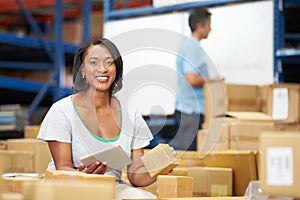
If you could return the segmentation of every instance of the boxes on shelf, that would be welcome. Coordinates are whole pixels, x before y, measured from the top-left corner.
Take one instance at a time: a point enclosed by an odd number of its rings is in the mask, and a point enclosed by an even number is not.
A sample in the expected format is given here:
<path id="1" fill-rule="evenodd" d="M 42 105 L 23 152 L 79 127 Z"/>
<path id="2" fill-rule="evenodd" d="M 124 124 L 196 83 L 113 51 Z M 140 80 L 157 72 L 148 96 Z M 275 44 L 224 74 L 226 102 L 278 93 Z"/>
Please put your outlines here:
<path id="1" fill-rule="evenodd" d="M 260 185 L 263 193 L 276 196 L 285 196 L 294 197 L 300 198 L 300 170 L 299 172 L 300 164 L 300 145 L 299 147 L 300 139 L 300 134 L 291 132 L 274 133 L 270 132 L 262 134 L 260 138 L 261 152 L 261 164 L 260 177 L 261 183 Z"/>
<path id="2" fill-rule="evenodd" d="M 32 152 L 33 158 L 33 171 L 31 172 L 40 173 L 44 173 L 44 172 L 48 165 L 51 160 L 51 156 L 50 151 L 46 142 L 36 139 L 29 138 L 26 138 L 22 139 L 8 139 L 7 142 L 7 149 L 10 150 L 15 150 L 20 151 L 20 150 Z"/>
<path id="3" fill-rule="evenodd" d="M 162 198 L 181 197 L 192 197 L 193 195 L 193 189 L 194 185 L 193 178 L 188 176 L 179 176 L 163 175 L 159 175 L 157 178 L 157 187 L 158 199 Z"/>

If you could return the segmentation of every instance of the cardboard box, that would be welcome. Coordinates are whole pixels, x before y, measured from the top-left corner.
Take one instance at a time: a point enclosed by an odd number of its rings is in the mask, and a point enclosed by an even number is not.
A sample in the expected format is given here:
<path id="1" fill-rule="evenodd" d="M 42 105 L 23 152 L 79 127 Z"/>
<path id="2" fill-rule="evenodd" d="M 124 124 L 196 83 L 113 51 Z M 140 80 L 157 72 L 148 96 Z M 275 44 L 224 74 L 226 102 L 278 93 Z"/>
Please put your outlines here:
<path id="1" fill-rule="evenodd" d="M 218 81 L 214 82 L 206 82 L 203 87 L 204 94 L 205 108 L 205 115 L 204 122 L 208 124 L 211 119 L 211 118 L 217 116 L 225 114 L 227 110 L 227 103 L 225 86 L 224 81 Z"/>
<path id="2" fill-rule="evenodd" d="M 13 150 L 0 150 L 0 176 L 1 174 L 10 173 L 33 173 L 34 169 L 34 158 L 33 153 L 29 151 Z"/>
<path id="3" fill-rule="evenodd" d="M 0 199 L 3 200 L 24 200 L 24 196 L 22 194 L 18 193 L 0 193 Z"/>
<path id="4" fill-rule="evenodd" d="M 261 152 L 262 150 L 261 159 L 261 183 L 260 185 L 263 193 L 278 196 L 300 197 L 300 170 L 300 156 L 299 158 L 300 150 L 300 135 L 293 133 L 286 133 L 282 134 L 276 133 L 263 133 L 260 138 Z"/>
<path id="5" fill-rule="evenodd" d="M 78 171 L 74 171 L 54 170 L 45 170 L 45 180 L 62 180 L 67 181 L 65 180 L 74 181 L 88 181 L 97 182 L 97 184 L 102 184 L 111 185 L 111 187 L 114 187 L 116 183 L 116 177 L 111 175 L 106 175 L 92 174 L 88 174 Z"/>
<path id="6" fill-rule="evenodd" d="M 24 138 L 37 138 L 38 133 L 40 129 L 40 125 L 26 125 L 24 129 Z"/>
<path id="7" fill-rule="evenodd" d="M 189 167 L 183 167 L 179 166 L 179 167 L 174 168 L 171 173 L 167 174 L 169 175 L 180 176 L 187 176 L 188 174 L 188 168 L 191 168 Z"/>
<path id="8" fill-rule="evenodd" d="M 34 168 L 33 172 L 38 173 L 44 173 L 44 172 L 48 165 L 51 160 L 51 154 L 47 143 L 43 141 L 36 139 L 28 138 L 24 138 L 26 139 L 11 139 L 7 140 L 7 149 L 10 150 L 23 150 L 32 152 L 34 161 Z"/>
<path id="9" fill-rule="evenodd" d="M 2 180 L 3 185 L 2 186 L 2 192 L 7 193 L 11 192 L 12 193 L 22 193 L 23 189 L 23 186 L 24 182 L 32 182 L 37 181 L 41 182 L 44 178 L 44 176 L 40 174 L 30 173 L 10 173 L 8 174 L 3 174 L 1 178 Z"/>
<path id="10" fill-rule="evenodd" d="M 192 197 L 193 195 L 193 186 L 194 188 L 193 178 L 188 176 L 177 176 L 163 175 L 159 175 L 157 178 L 157 185 L 158 199 L 162 198 L 179 197 Z"/>
<path id="11" fill-rule="evenodd" d="M 226 84 L 225 87 L 226 87 L 227 101 L 228 102 L 227 109 L 229 111 L 247 111 L 260 112 L 261 110 L 261 94 L 260 87 L 257 85 L 234 84 Z"/>
<path id="12" fill-rule="evenodd" d="M 6 150 L 7 148 L 7 144 L 6 140 L 0 140 L 0 150 Z"/>
<path id="13" fill-rule="evenodd" d="M 248 198 L 241 196 L 235 196 L 231 197 L 198 197 L 182 198 L 163 198 L 160 200 L 245 200 Z"/>
<path id="14" fill-rule="evenodd" d="M 227 150 L 229 149 L 230 125 L 230 123 L 226 123 L 225 121 L 223 122 L 225 123 L 214 126 L 210 126 L 210 129 L 202 129 L 198 131 L 197 138 L 197 150 L 201 153 L 199 154 L 204 154 L 204 152 L 208 153 L 216 151 Z M 215 118 L 212 118 L 211 122 L 214 122 Z"/>
<path id="15" fill-rule="evenodd" d="M 275 84 L 262 86 L 261 90 L 262 92 L 262 111 L 272 117 L 272 118 L 285 123 L 296 123 L 300 122 L 300 84 L 286 83 L 281 83 L 279 84 Z"/>
<path id="16" fill-rule="evenodd" d="M 232 196 L 232 183 L 233 175 L 232 170 L 231 168 L 201 167 L 191 167 L 187 168 L 187 176 L 189 176 L 193 177 L 194 183 L 193 197 L 194 196 L 211 197 L 222 196 Z"/>
<path id="17" fill-rule="evenodd" d="M 230 149 L 243 150 L 259 150 L 259 136 L 265 131 L 274 131 L 275 129 L 275 124 L 271 122 L 244 122 L 240 121 L 238 122 L 232 122 L 230 125 Z"/>
<path id="18" fill-rule="evenodd" d="M 151 177 L 156 177 L 159 175 L 167 174 L 168 172 L 174 168 L 179 165 L 178 159 L 173 152 L 172 148 L 167 144 L 160 144 L 156 146 L 156 147 L 149 151 L 141 157 L 141 159 L 149 173 Z"/>
<path id="19" fill-rule="evenodd" d="M 228 151 L 223 151 L 211 153 L 204 157 L 204 165 L 208 167 L 219 167 L 232 168 L 233 172 L 233 196 L 243 196 L 250 181 L 258 179 L 257 170 L 256 156 L 257 152 L 249 150 L 226 150 Z"/>
<path id="20" fill-rule="evenodd" d="M 84 199 L 96 199 L 94 198 L 111 200 L 115 199 L 115 186 L 112 187 L 111 183 L 105 184 L 97 184 L 94 182 L 72 181 L 52 180 L 46 180 L 48 181 L 26 183 L 23 185 L 24 187 L 23 191 L 24 199 L 37 200 L 66 200 L 71 199 L 75 200 Z"/>

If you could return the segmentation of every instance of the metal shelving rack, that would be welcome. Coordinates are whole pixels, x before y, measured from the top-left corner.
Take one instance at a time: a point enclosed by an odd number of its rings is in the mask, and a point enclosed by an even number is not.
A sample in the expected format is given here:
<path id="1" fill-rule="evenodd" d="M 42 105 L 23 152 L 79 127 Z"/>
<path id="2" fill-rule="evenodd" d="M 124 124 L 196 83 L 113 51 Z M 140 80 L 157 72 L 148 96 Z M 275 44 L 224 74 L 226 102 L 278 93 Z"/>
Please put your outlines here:
<path id="1" fill-rule="evenodd" d="M 102 10 L 102 1 L 96 0 L 42 0 L 38 1 L 22 0 L 10 1 L 12 0 L 1 0 L 0 17 L 0 21 L 2 20 L 27 23 L 31 30 L 35 33 L 36 37 L 22 36 L 12 33 L 0 32 L 0 52 L 6 54 L 0 58 L 0 69 L 21 70 L 42 70 L 52 72 L 49 78 L 45 83 L 41 83 L 18 78 L 9 77 L 0 75 L 0 88 L 10 90 L 28 92 L 36 94 L 28 109 L 27 114 L 29 118 L 37 109 L 45 96 L 49 95 L 53 97 L 53 102 L 71 93 L 71 88 L 62 87 L 62 81 L 65 64 L 65 56 L 72 56 L 79 45 L 74 44 L 64 43 L 62 34 L 63 22 L 66 17 L 77 17 L 82 16 L 83 32 L 82 37 L 82 41 L 87 41 L 90 37 L 90 15 L 93 10 L 93 5 L 100 6 Z M 40 24 L 45 15 L 53 21 L 54 31 L 54 39 L 50 40 L 44 39 Z M 18 61 L 18 57 L 26 57 L 30 57 L 27 61 L 22 60 Z M 7 60 L 8 55 L 13 58 Z"/>
<path id="2" fill-rule="evenodd" d="M 295 76 L 297 73 L 297 66 L 293 65 L 300 65 L 300 22 L 299 24 L 300 16 L 300 0 L 274 0 L 274 82 L 285 82 L 289 81 L 294 82 L 299 82 L 300 79 L 296 80 L 290 80 L 289 75 L 284 73 L 285 65 L 291 65 Z M 288 26 L 288 11 L 293 9 L 297 12 L 292 13 L 292 20 L 293 20 L 299 23 L 293 25 L 297 30 L 290 33 Z M 287 44 L 291 42 L 294 44 L 287 48 Z"/>
<path id="3" fill-rule="evenodd" d="M 197 7 L 204 7 L 223 5 L 229 3 L 241 2 L 245 2 L 247 0 L 216 0 L 202 1 L 186 3 L 168 6 L 160 7 L 154 7 L 151 5 L 146 5 L 141 7 L 131 8 L 114 9 L 115 5 L 115 4 L 114 0 L 104 0 L 104 20 L 106 21 L 125 18 L 139 16 L 149 14 L 157 14 L 170 12 L 184 10 Z"/>

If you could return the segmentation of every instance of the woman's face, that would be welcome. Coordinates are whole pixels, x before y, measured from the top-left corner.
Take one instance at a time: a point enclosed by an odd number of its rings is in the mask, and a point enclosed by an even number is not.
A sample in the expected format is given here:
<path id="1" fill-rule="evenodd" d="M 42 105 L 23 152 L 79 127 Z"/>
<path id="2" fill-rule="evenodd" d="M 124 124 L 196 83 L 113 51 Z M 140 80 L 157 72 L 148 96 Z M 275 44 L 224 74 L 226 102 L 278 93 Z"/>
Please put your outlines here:
<path id="1" fill-rule="evenodd" d="M 105 46 L 101 45 L 94 45 L 89 47 L 83 63 L 82 74 L 85 75 L 87 83 L 90 85 L 90 89 L 94 89 L 100 91 L 108 91 L 109 93 L 109 89 L 111 85 L 114 81 L 116 77 L 116 67 L 112 55 L 108 49 Z"/>

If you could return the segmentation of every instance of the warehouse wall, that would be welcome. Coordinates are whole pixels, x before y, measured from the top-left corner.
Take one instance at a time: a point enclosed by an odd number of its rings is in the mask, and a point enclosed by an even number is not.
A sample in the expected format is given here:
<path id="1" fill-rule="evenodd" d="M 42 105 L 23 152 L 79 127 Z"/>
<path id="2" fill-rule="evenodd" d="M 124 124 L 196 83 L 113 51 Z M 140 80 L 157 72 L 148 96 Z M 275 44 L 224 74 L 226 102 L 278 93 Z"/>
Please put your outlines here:
<path id="1" fill-rule="evenodd" d="M 208 39 L 202 42 L 203 46 L 215 64 L 217 72 L 225 78 L 226 83 L 253 84 L 264 84 L 273 83 L 273 5 L 272 1 L 262 1 L 226 6 L 219 6 L 211 8 L 212 16 L 212 30 Z M 147 66 L 160 65 L 169 69 L 168 79 L 170 79 L 167 85 L 165 83 L 157 84 L 151 87 L 148 83 L 146 87 L 135 88 L 135 92 L 131 96 L 141 113 L 146 115 L 152 112 L 154 106 L 159 114 L 168 114 L 174 111 L 174 105 L 176 78 L 175 64 L 176 54 L 174 52 L 179 45 L 180 36 L 190 36 L 190 31 L 187 22 L 188 14 L 185 12 L 178 12 L 169 14 L 155 15 L 118 20 L 106 22 L 104 25 L 104 37 L 110 38 L 117 43 L 122 39 L 126 40 L 126 45 L 130 45 L 138 40 L 142 44 L 143 40 L 150 41 L 154 44 L 147 48 L 140 45 L 137 49 L 132 49 L 124 48 L 127 52 L 122 52 L 123 47 L 119 45 L 124 59 L 125 73 L 124 79 L 126 83 L 126 74 L 136 69 Z M 159 32 L 163 30 L 169 30 L 169 36 L 160 38 L 161 43 L 175 38 L 179 38 L 178 40 L 173 40 L 172 47 L 165 47 L 165 49 L 158 49 L 152 36 L 151 29 L 155 29 Z M 141 35 L 136 35 L 140 30 L 145 29 L 145 34 Z M 149 77 L 149 73 L 145 76 Z"/>

